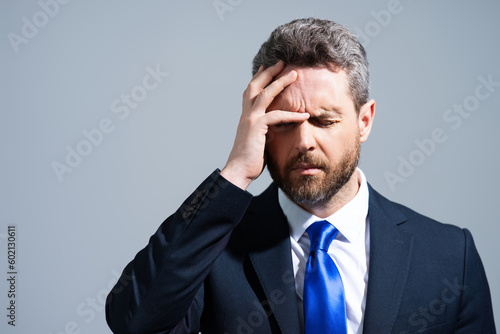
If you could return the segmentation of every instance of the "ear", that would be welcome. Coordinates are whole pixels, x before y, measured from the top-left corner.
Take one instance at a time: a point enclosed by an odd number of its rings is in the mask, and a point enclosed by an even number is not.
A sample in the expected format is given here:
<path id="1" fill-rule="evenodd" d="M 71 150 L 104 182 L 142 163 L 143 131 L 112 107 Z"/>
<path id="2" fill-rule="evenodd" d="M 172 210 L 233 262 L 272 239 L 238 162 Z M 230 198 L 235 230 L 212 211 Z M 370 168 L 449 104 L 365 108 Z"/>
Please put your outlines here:
<path id="1" fill-rule="evenodd" d="M 361 107 L 358 119 L 358 123 L 360 134 L 360 142 L 362 143 L 366 141 L 370 133 L 372 126 L 375 113 L 375 100 L 371 99 Z"/>

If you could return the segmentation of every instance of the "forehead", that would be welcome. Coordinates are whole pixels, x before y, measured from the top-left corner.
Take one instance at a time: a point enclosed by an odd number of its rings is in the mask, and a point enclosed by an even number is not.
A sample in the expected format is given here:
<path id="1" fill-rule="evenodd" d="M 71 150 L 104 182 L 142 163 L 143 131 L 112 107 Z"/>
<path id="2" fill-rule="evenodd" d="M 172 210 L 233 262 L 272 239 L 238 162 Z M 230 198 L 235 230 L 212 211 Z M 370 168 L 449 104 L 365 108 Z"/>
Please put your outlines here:
<path id="1" fill-rule="evenodd" d="M 311 112 L 319 108 L 338 109 L 344 109 L 353 103 L 348 93 L 347 76 L 346 72 L 342 69 L 334 70 L 324 67 L 313 67 L 302 68 L 291 66 L 286 66 L 284 70 L 278 75 L 276 79 L 285 75 L 294 69 L 297 73 L 297 80 L 285 88 L 274 100 L 272 105 L 282 108 L 293 109 L 289 111 L 304 111 Z"/>

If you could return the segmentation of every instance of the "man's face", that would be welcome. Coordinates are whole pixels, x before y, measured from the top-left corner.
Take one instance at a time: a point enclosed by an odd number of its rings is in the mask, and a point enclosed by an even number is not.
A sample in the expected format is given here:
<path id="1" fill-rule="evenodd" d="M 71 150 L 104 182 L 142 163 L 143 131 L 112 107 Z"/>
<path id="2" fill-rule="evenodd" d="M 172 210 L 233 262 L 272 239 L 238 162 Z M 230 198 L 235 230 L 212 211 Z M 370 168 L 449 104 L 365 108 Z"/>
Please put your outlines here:
<path id="1" fill-rule="evenodd" d="M 266 145 L 266 156 L 268 168 L 273 179 L 280 188 L 296 203 L 313 205 L 329 201 L 350 179 L 359 161 L 360 141 L 360 123 L 352 100 L 348 94 L 347 75 L 344 70 L 332 71 L 326 68 L 299 68 L 287 66 L 279 76 L 285 75 L 294 69 L 297 73 L 297 80 L 287 87 L 277 96 L 269 107 L 267 111 L 280 110 L 310 113 L 309 119 L 302 123 L 281 124 L 271 127 L 268 133 L 268 141 Z"/>

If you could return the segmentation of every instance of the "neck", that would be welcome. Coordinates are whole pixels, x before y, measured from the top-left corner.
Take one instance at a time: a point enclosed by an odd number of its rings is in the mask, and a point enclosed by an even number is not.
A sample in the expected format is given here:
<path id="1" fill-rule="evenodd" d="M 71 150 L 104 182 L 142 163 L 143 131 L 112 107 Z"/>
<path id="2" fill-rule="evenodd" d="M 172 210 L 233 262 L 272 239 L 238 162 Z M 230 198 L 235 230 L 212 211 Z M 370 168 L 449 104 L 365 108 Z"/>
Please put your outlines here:
<path id="1" fill-rule="evenodd" d="M 342 208 L 342 207 L 353 199 L 357 193 L 359 189 L 360 180 L 361 178 L 358 171 L 355 171 L 352 175 L 348 182 L 327 202 L 310 205 L 305 204 L 300 206 L 305 210 L 314 215 L 320 218 L 325 218 L 330 216 Z"/>

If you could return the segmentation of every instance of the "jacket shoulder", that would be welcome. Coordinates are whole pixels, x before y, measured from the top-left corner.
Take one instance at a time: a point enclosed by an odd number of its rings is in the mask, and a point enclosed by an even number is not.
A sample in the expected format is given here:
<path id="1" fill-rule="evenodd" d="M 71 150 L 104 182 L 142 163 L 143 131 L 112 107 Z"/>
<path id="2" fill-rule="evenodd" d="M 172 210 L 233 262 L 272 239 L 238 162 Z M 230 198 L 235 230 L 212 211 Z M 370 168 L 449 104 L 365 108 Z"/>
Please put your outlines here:
<path id="1" fill-rule="evenodd" d="M 388 199 L 369 186 L 370 205 L 370 209 L 379 210 L 388 216 L 395 217 L 400 222 L 396 223 L 399 225 L 405 230 L 413 234 L 424 234 L 430 237 L 435 236 L 439 236 L 464 241 L 464 234 L 468 232 L 464 229 L 452 224 L 440 222 L 432 218 L 422 214 L 406 206 Z"/>

